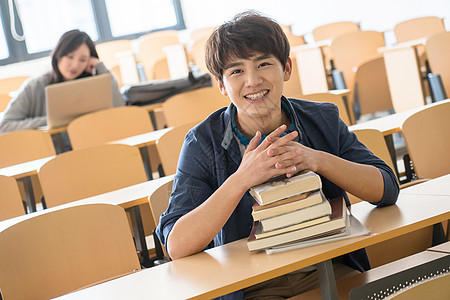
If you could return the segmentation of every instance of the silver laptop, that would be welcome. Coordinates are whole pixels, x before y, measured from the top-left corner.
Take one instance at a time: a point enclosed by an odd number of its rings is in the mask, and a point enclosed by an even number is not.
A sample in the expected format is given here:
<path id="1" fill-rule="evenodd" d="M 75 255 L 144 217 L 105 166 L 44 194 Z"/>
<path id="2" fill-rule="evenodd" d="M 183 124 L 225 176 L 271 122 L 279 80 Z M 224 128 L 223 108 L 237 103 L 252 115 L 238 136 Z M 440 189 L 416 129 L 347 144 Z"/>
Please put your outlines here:
<path id="1" fill-rule="evenodd" d="M 46 87 L 47 125 L 49 129 L 66 125 L 76 118 L 84 114 L 99 110 L 110 108 L 112 107 L 112 78 L 110 74 L 99 75 L 50 85 Z"/>

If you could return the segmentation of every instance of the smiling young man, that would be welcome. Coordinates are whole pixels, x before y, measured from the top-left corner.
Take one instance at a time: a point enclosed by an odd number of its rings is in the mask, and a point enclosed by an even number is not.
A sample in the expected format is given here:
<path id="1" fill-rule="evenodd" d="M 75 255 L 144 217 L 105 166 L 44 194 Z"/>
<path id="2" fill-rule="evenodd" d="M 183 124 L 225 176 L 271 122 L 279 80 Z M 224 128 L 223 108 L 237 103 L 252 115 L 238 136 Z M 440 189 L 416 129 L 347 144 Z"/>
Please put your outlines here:
<path id="1" fill-rule="evenodd" d="M 345 196 L 348 205 L 347 191 L 378 206 L 394 204 L 399 190 L 395 175 L 389 167 L 362 145 L 339 117 L 338 109 L 332 104 L 285 98 L 282 94 L 284 81 L 289 80 L 292 68 L 289 43 L 280 26 L 275 22 L 254 12 L 245 12 L 217 29 L 208 40 L 206 47 L 206 58 L 208 69 L 216 77 L 221 94 L 228 96 L 232 103 L 229 107 L 216 111 L 187 134 L 179 160 L 169 207 L 161 217 L 157 232 L 173 260 L 199 252 L 205 249 L 248 237 L 253 221 L 251 214 L 253 201 L 247 189 L 278 175 L 291 176 L 305 168 L 320 174 L 323 184 L 323 190 L 327 198 Z M 288 297 L 309 289 L 317 284 L 317 274 L 313 268 L 284 276 L 226 296 L 232 298 L 260 298 L 264 296 Z M 364 251 L 358 251 L 341 258 L 345 263 L 361 271 L 368 269 L 369 265 Z"/>

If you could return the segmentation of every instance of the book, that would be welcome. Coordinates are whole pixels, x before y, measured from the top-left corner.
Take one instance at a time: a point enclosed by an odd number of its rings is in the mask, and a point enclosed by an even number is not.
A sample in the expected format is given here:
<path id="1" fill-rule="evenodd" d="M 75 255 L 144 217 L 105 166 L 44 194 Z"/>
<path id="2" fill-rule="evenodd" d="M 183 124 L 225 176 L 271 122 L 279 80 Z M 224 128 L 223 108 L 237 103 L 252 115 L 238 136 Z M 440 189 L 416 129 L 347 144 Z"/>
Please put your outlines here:
<path id="1" fill-rule="evenodd" d="M 252 215 L 254 221 L 265 219 L 283 214 L 318 204 L 323 202 L 323 196 L 320 190 L 313 192 L 308 192 L 271 203 L 267 205 L 261 206 L 257 203 L 253 206 L 253 210 Z"/>
<path id="2" fill-rule="evenodd" d="M 321 188 L 322 186 L 321 180 L 319 175 L 309 170 L 305 170 L 300 172 L 294 176 L 289 178 L 280 179 L 280 177 L 273 178 L 267 182 L 250 188 L 249 192 L 252 196 L 261 206 L 278 200 L 288 198 L 292 196 L 301 194 L 305 192 L 316 190 Z"/>
<path id="3" fill-rule="evenodd" d="M 371 231 L 364 226 L 357 218 L 350 214 L 348 217 L 348 226 L 339 233 L 331 235 L 313 239 L 309 239 L 297 242 L 290 243 L 272 247 L 265 249 L 267 254 L 271 254 L 294 249 L 298 249 L 306 247 L 311 246 L 317 245 L 329 242 L 337 241 L 351 238 L 366 235 L 370 235 Z"/>
<path id="4" fill-rule="evenodd" d="M 348 216 L 346 205 L 343 197 L 339 197 L 330 200 L 332 210 L 331 219 L 328 221 L 315 225 L 279 234 L 264 238 L 256 239 L 255 234 L 257 226 L 254 226 L 247 240 L 247 244 L 249 251 L 254 251 L 261 250 L 281 245 L 314 237 L 341 230 L 347 226 Z"/>
<path id="5" fill-rule="evenodd" d="M 321 203 L 317 204 L 297 210 L 285 213 L 272 217 L 260 220 L 263 231 L 269 231 L 277 229 L 298 223 L 310 220 L 329 215 L 332 213 L 331 204 L 323 197 Z M 321 194 L 321 192 L 318 193 Z"/>
<path id="6" fill-rule="evenodd" d="M 259 221 L 255 222 L 254 226 L 256 226 L 255 235 L 256 239 L 264 238 L 267 237 L 287 232 L 292 231 L 322 223 L 330 220 L 330 216 L 328 215 L 326 216 L 325 216 L 310 220 L 302 222 L 292 225 L 284 227 L 278 229 L 265 232 L 262 229 L 262 227 Z"/>

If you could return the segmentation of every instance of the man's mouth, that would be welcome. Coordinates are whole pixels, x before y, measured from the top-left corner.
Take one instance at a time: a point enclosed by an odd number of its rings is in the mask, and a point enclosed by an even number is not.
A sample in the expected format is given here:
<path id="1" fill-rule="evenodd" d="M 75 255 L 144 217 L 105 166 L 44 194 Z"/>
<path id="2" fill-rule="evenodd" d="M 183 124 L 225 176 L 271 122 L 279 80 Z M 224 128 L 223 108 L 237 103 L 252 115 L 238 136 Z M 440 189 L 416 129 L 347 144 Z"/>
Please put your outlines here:
<path id="1" fill-rule="evenodd" d="M 253 100 L 257 100 L 265 96 L 269 91 L 270 90 L 263 90 L 265 91 L 261 91 L 257 93 L 245 95 L 245 98 L 249 99 L 255 101 Z"/>

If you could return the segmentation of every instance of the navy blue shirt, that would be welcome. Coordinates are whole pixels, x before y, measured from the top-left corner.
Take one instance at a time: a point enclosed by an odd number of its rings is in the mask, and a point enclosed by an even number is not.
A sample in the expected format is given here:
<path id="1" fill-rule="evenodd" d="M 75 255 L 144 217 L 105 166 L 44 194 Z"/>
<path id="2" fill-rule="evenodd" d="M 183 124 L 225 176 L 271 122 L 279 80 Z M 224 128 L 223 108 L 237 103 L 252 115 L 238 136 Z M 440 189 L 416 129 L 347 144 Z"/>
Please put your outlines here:
<path id="1" fill-rule="evenodd" d="M 169 206 L 167 210 L 161 215 L 159 224 L 156 231 L 161 242 L 166 246 L 167 238 L 175 223 L 179 218 L 191 211 L 208 199 L 222 184 L 226 179 L 238 169 L 242 159 L 239 144 L 234 135 L 232 130 L 230 114 L 234 105 L 230 104 L 229 108 L 223 108 L 213 113 L 205 120 L 192 129 L 186 136 L 180 155 Z M 287 98 L 283 96 L 281 101 L 285 101 L 293 115 L 295 128 L 298 132 L 298 142 L 310 148 L 327 152 L 350 161 L 374 166 L 380 170 L 384 181 L 384 193 L 382 199 L 373 205 L 380 207 L 395 204 L 400 189 L 397 180 L 392 170 L 361 143 L 340 118 L 338 110 L 334 104 L 322 102 L 316 102 Z M 247 191 L 224 226 L 207 248 L 218 246 L 249 236 L 253 224 L 252 211 L 252 198 Z M 343 195 L 350 206 L 346 192 L 322 176 L 322 190 L 329 199 Z M 365 251 L 352 256 L 347 261 L 351 266 L 362 271 L 370 268 Z"/>

